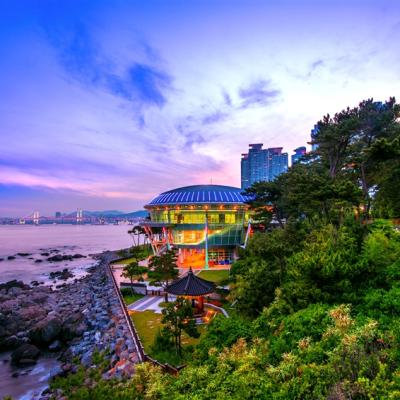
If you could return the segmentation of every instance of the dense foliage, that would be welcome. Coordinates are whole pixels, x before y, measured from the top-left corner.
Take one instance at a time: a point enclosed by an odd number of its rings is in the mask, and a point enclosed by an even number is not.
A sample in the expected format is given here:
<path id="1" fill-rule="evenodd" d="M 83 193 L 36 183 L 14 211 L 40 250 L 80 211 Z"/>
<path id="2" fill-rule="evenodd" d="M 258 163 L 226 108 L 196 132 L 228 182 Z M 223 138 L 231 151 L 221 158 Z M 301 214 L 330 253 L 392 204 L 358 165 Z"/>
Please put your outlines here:
<path id="1" fill-rule="evenodd" d="M 255 233 L 231 271 L 231 290 L 228 298 L 234 308 L 229 310 L 231 318 L 219 316 L 212 322 L 194 350 L 192 360 L 176 377 L 163 374 L 154 366 L 147 364 L 139 365 L 133 378 L 124 382 L 96 380 L 82 370 L 72 390 L 67 379 L 58 383 L 70 399 L 80 398 L 105 399 L 112 390 L 113 398 L 130 399 L 332 399 L 400 399 L 400 231 L 391 220 L 376 217 L 400 217 L 400 153 L 399 106 L 391 99 L 385 103 L 363 102 L 356 108 L 323 118 L 312 141 L 320 147 L 313 154 L 274 181 L 256 184 L 248 191 L 256 197 L 252 203 L 256 217 L 265 229 Z M 271 219 L 279 222 L 270 228 Z"/>

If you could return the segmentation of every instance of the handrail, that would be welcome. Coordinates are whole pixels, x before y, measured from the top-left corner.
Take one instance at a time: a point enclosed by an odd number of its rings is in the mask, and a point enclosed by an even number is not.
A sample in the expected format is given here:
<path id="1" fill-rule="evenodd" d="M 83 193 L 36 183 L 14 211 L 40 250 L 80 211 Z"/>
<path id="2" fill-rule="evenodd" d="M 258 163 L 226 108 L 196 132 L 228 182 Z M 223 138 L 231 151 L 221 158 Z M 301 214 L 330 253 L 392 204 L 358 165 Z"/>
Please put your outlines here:
<path id="1" fill-rule="evenodd" d="M 147 361 L 169 373 L 173 375 L 177 375 L 180 370 L 186 366 L 182 366 L 177 368 L 171 365 L 167 364 L 163 364 L 149 356 L 145 352 L 144 347 L 141 341 L 138 333 L 129 315 L 129 312 L 122 297 L 121 293 L 119 289 L 113 273 L 111 265 L 110 265 L 113 260 L 110 259 L 106 261 L 107 263 L 107 269 L 113 283 L 113 286 L 118 298 L 126 320 L 128 325 L 129 330 L 135 344 L 140 361 L 143 362 Z"/>
<path id="2" fill-rule="evenodd" d="M 114 290 L 117 296 L 121 307 L 131 335 L 139 356 L 140 361 L 143 362 L 146 360 L 146 356 L 144 352 L 143 346 L 141 342 L 138 334 L 132 322 L 125 304 L 123 300 L 119 289 L 113 273 L 110 264 L 112 260 L 107 260 L 107 269 L 110 276 L 113 284 Z"/>
<path id="3" fill-rule="evenodd" d="M 221 312 L 226 318 L 229 318 L 229 315 L 225 309 L 223 308 L 210 303 L 204 303 L 204 305 L 214 309 Z"/>

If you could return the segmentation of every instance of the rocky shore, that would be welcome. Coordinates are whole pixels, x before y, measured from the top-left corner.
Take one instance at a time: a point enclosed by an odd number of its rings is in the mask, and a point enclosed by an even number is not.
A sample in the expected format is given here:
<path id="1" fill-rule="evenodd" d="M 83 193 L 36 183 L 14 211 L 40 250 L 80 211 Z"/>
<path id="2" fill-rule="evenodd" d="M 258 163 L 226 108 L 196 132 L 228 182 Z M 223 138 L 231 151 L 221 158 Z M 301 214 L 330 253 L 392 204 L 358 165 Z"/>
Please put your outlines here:
<path id="1" fill-rule="evenodd" d="M 0 351 L 13 350 L 10 362 L 16 365 L 34 364 L 43 353 L 53 352 L 60 361 L 60 374 L 66 374 L 74 371 L 73 359 L 79 358 L 86 367 L 92 366 L 92 355 L 95 350 L 102 351 L 106 350 L 110 368 L 104 377 L 131 375 L 134 370 L 134 366 L 139 360 L 138 355 L 108 270 L 108 264 L 114 257 L 113 252 L 102 253 L 97 266 L 91 268 L 87 276 L 70 284 L 58 285 L 58 290 L 39 285 L 31 286 L 15 281 L 0 285 Z M 49 395 L 43 395 L 43 400 Z"/>

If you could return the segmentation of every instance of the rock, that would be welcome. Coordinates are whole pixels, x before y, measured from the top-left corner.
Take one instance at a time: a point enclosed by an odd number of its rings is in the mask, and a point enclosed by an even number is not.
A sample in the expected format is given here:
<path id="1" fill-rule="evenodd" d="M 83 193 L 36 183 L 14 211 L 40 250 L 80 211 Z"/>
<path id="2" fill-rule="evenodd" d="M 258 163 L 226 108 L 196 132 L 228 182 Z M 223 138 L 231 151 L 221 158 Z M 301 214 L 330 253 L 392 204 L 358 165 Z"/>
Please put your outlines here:
<path id="1" fill-rule="evenodd" d="M 8 256 L 7 259 L 9 260 L 13 260 L 17 258 L 14 256 Z"/>
<path id="2" fill-rule="evenodd" d="M 54 271 L 49 274 L 50 279 L 59 279 L 66 280 L 75 276 L 67 269 L 69 268 L 66 268 L 61 271 Z"/>
<path id="3" fill-rule="evenodd" d="M 50 351 L 54 351 L 55 352 L 61 350 L 62 346 L 61 342 L 58 340 L 56 340 L 50 344 L 48 348 L 49 348 Z"/>
<path id="4" fill-rule="evenodd" d="M 31 281 L 31 286 L 35 287 L 39 286 L 39 282 L 35 280 L 33 281 Z"/>
<path id="5" fill-rule="evenodd" d="M 24 338 L 19 338 L 15 335 L 11 335 L 0 342 L 1 345 L 0 348 L 5 350 L 6 349 L 14 349 L 24 344 L 26 342 L 22 339 Z"/>
<path id="6" fill-rule="evenodd" d="M 44 253 L 40 253 L 40 255 L 46 257 L 50 256 L 50 253 L 46 252 L 42 252 Z"/>
<path id="7" fill-rule="evenodd" d="M 81 254 L 74 254 L 72 257 L 75 259 L 84 258 L 85 256 Z"/>
<path id="8" fill-rule="evenodd" d="M 17 254 L 17 255 L 22 257 L 26 257 L 31 255 L 31 253 L 20 252 L 18 253 Z"/>
<path id="9" fill-rule="evenodd" d="M 29 289 L 29 286 L 25 284 L 21 281 L 16 280 L 12 280 L 5 283 L 1 284 L 0 285 L 0 290 L 4 289 L 8 291 L 10 288 L 17 287 L 23 289 Z M 10 259 L 9 257 L 13 257 L 16 258 L 14 256 L 10 256 L 7 258 Z"/>
<path id="10" fill-rule="evenodd" d="M 32 342 L 39 345 L 49 343 L 53 341 L 60 333 L 62 324 L 60 319 L 56 317 L 47 317 L 36 324 L 32 329 L 29 334 L 29 336 Z"/>
<path id="11" fill-rule="evenodd" d="M 33 262 L 37 263 L 41 263 L 44 261 L 41 259 L 37 259 Z"/>
<path id="12" fill-rule="evenodd" d="M 84 353 L 81 358 L 81 362 L 83 365 L 87 367 L 91 365 L 92 359 L 92 353 L 93 352 L 89 351 L 85 353 Z"/>
<path id="13" fill-rule="evenodd" d="M 87 331 L 87 325 L 84 321 L 83 313 L 73 313 L 65 320 L 62 329 L 62 338 L 65 340 L 70 340 L 78 336 L 82 336 L 85 331 Z"/>
<path id="14" fill-rule="evenodd" d="M 30 344 L 23 344 L 11 353 L 11 359 L 12 363 L 18 365 L 22 365 L 22 364 L 26 365 L 30 363 L 35 363 L 40 354 L 40 353 L 39 349 L 35 346 Z"/>
<path id="15" fill-rule="evenodd" d="M 0 258 L 0 262 L 4 260 L 4 258 Z"/>
<path id="16" fill-rule="evenodd" d="M 26 307 L 18 311 L 19 316 L 24 320 L 27 321 L 32 321 L 45 318 L 46 314 L 46 310 L 42 307 L 38 305 L 34 305 Z"/>

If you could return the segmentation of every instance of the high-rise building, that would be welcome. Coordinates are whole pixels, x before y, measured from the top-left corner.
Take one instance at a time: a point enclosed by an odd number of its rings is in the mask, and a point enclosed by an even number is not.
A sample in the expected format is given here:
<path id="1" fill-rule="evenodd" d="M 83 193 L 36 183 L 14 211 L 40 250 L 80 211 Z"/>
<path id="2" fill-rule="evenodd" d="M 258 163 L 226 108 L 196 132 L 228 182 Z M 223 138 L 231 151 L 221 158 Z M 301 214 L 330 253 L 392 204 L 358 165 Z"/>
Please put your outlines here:
<path id="1" fill-rule="evenodd" d="M 57 211 L 55 213 L 55 218 L 61 218 L 62 215 L 61 212 Z"/>
<path id="2" fill-rule="evenodd" d="M 282 153 L 282 147 L 263 149 L 263 143 L 257 143 L 255 144 L 249 144 L 249 152 L 242 154 L 241 163 L 241 187 L 243 190 L 251 186 L 253 183 L 263 181 L 271 181 L 280 174 L 288 170 L 288 153 Z"/>
<path id="3" fill-rule="evenodd" d="M 317 135 L 319 131 L 319 127 L 318 124 L 315 124 L 313 128 L 312 130 L 311 128 L 311 142 L 312 146 L 311 150 L 313 151 L 317 150 L 319 144 L 313 143 L 314 139 Z"/>
<path id="4" fill-rule="evenodd" d="M 247 152 L 242 154 L 241 163 L 241 188 L 247 188 L 249 185 L 249 160 Z"/>
<path id="5" fill-rule="evenodd" d="M 302 146 L 295 149 L 294 150 L 295 154 L 291 155 L 291 159 L 292 165 L 293 165 L 299 161 L 306 153 L 306 147 L 304 146 Z"/>

